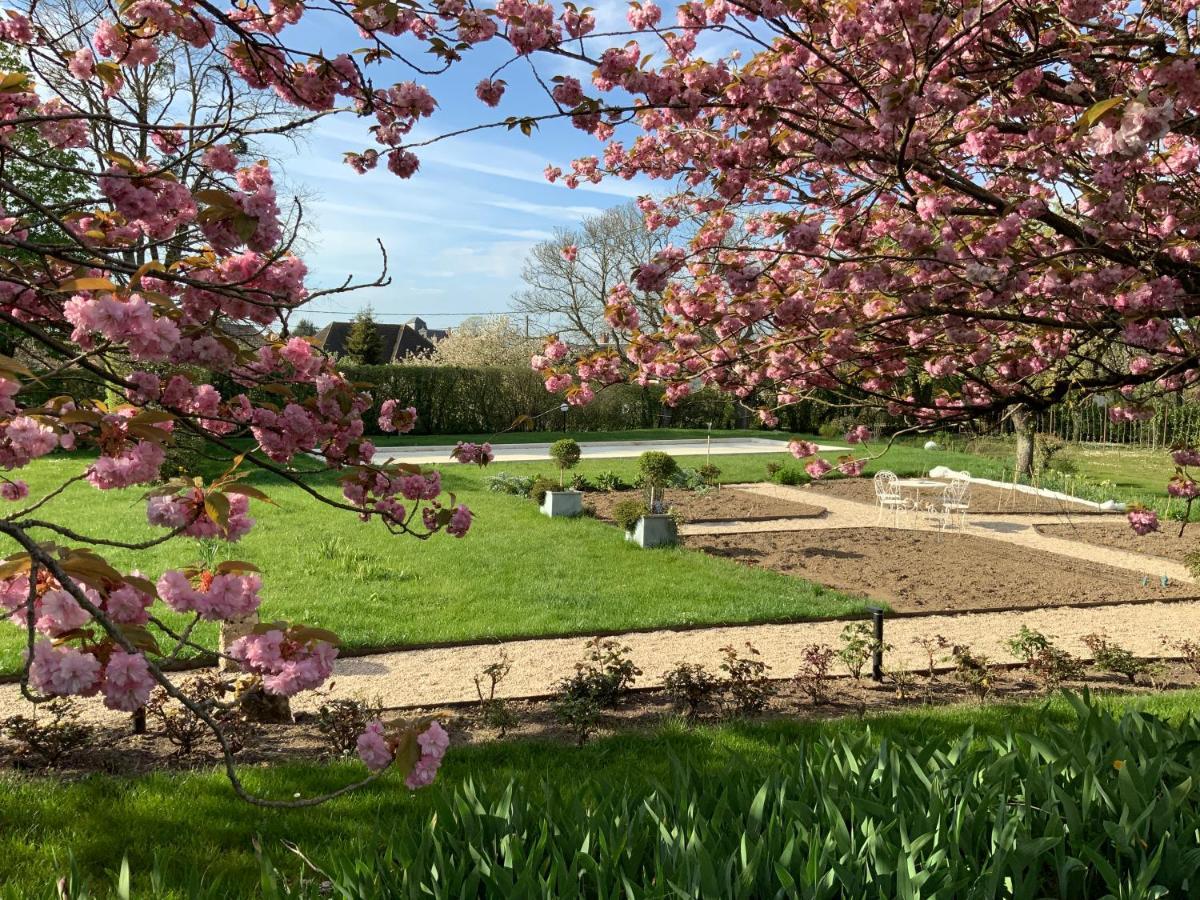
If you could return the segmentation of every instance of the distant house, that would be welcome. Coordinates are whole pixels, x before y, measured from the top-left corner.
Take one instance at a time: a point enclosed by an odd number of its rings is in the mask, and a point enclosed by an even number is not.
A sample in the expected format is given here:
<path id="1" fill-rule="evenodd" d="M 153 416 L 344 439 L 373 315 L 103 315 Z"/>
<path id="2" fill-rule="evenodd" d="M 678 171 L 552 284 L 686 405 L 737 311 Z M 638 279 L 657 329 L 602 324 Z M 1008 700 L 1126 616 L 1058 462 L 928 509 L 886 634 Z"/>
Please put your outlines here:
<path id="1" fill-rule="evenodd" d="M 376 323 L 380 349 L 378 357 L 368 363 L 373 364 L 392 364 L 418 357 L 430 356 L 434 349 L 434 342 L 447 335 L 447 331 L 426 328 L 424 321 L 417 317 L 402 324 Z M 329 353 L 339 355 L 345 354 L 345 345 L 353 326 L 353 322 L 333 322 L 318 331 L 313 340 L 318 347 Z"/>

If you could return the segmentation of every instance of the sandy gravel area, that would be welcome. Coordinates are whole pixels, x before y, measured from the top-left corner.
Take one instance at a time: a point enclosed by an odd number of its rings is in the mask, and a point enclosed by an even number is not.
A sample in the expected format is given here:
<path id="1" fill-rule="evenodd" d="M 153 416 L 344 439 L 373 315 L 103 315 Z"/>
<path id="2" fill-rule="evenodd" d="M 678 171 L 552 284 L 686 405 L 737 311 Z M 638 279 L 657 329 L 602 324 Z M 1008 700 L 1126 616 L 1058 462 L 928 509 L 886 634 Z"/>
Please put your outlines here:
<path id="1" fill-rule="evenodd" d="M 822 506 L 730 488 L 710 490 L 702 494 L 685 490 L 666 490 L 665 497 L 667 504 L 687 522 L 724 521 L 728 520 L 759 521 L 787 518 L 810 518 L 823 516 L 826 509 Z M 642 500 L 643 492 L 636 490 L 614 492 L 592 492 L 585 495 L 584 505 L 593 509 L 598 519 L 612 521 L 612 511 L 616 504 L 625 499 Z"/>
<path id="2" fill-rule="evenodd" d="M 914 612 L 1052 606 L 1067 603 L 1093 603 L 1196 595 L 1196 585 L 1172 582 L 1163 587 L 1158 579 L 1091 561 L 1075 559 L 974 534 L 860 527 L 856 528 L 698 536 L 685 538 L 688 548 L 795 576 L 869 599 L 886 601 L 894 610 Z"/>
<path id="3" fill-rule="evenodd" d="M 1178 522 L 1163 521 L 1161 531 L 1142 536 L 1135 534 L 1123 518 L 1119 521 L 1087 521 L 1072 523 L 1050 523 L 1036 525 L 1037 533 L 1048 536 L 1082 542 L 1100 547 L 1113 548 L 1183 562 L 1186 555 L 1200 550 L 1200 523 L 1190 523 L 1180 536 L 1180 526 Z"/>
<path id="4" fill-rule="evenodd" d="M 584 655 L 584 638 L 574 637 L 397 652 L 339 660 L 327 696 L 380 697 L 387 706 L 429 706 L 475 699 L 473 675 L 497 659 L 502 646 L 511 660 L 511 672 L 498 694 L 511 698 L 547 695 Z M 1093 607 L 1082 611 L 1075 608 L 1048 608 L 1015 612 L 944 614 L 889 619 L 884 638 L 896 648 L 888 657 L 888 665 L 917 670 L 928 664 L 922 650 L 913 644 L 913 638 L 941 635 L 954 642 L 969 644 L 995 662 L 1013 662 L 1002 642 L 1024 625 L 1054 637 L 1065 650 L 1084 657 L 1087 651 L 1080 637 L 1101 630 L 1139 656 L 1165 656 L 1160 636 L 1200 634 L 1200 600 Z M 660 631 L 622 635 L 621 640 L 632 648 L 631 657 L 644 672 L 640 686 L 658 685 L 662 672 L 679 661 L 700 662 L 715 670 L 721 660 L 720 647 L 753 643 L 778 677 L 789 677 L 798 669 L 802 648 L 815 642 L 836 645 L 845 622 L 808 622 L 802 623 Z M 0 686 L 0 718 L 29 710 L 14 684 Z M 83 703 L 89 718 L 112 725 L 128 717 L 108 711 L 97 701 Z M 319 696 L 301 695 L 293 707 L 298 711 L 310 711 L 320 704 Z"/>

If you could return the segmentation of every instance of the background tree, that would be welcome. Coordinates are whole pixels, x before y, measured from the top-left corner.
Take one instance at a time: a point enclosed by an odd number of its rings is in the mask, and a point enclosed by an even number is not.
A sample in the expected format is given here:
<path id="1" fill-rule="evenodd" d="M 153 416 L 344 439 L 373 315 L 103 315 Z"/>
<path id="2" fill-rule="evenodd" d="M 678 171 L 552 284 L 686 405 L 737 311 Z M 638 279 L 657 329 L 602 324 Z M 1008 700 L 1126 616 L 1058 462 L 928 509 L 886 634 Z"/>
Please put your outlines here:
<path id="1" fill-rule="evenodd" d="M 367 306 L 356 314 L 346 339 L 344 359 L 351 364 L 366 365 L 376 364 L 380 361 L 381 341 L 371 307 Z"/>
<path id="2" fill-rule="evenodd" d="M 455 326 L 447 336 L 436 342 L 434 352 L 427 358 L 413 360 L 414 364 L 468 367 L 518 368 L 528 370 L 529 360 L 541 345 L 541 339 L 529 337 L 508 315 L 468 317 Z"/>
<path id="3" fill-rule="evenodd" d="M 611 291 L 620 283 L 632 283 L 635 272 L 680 236 L 680 228 L 661 224 L 648 229 L 645 217 L 633 201 L 588 218 L 576 229 L 556 229 L 555 238 L 537 244 L 530 252 L 522 271 L 523 289 L 513 297 L 513 309 L 536 323 L 540 333 L 557 333 L 574 344 L 600 349 L 624 338 L 605 319 L 604 311 Z M 651 328 L 657 324 L 662 314 L 661 290 L 640 290 L 634 287 L 629 298 Z"/>
<path id="4" fill-rule="evenodd" d="M 318 330 L 315 324 L 309 318 L 301 318 L 290 330 L 292 335 L 299 337 L 311 337 L 317 334 Z"/>

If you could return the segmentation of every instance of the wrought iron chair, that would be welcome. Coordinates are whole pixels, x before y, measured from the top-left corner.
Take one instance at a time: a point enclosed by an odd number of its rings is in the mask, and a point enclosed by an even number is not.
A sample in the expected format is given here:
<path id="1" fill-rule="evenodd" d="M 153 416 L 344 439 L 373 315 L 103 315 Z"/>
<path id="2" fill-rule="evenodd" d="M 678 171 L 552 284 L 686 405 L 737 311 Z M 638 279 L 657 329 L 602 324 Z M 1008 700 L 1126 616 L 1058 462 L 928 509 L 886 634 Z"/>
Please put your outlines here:
<path id="1" fill-rule="evenodd" d="M 971 485 L 969 473 L 960 473 L 955 475 L 943 491 L 942 500 L 939 510 L 941 517 L 941 529 L 945 530 L 956 522 L 959 530 L 965 530 L 967 525 L 967 515 L 970 505 L 970 489 Z"/>
<path id="2" fill-rule="evenodd" d="M 877 524 L 881 522 L 885 512 L 890 510 L 893 514 L 894 524 L 898 526 L 901 512 L 906 512 L 915 508 L 914 502 L 902 495 L 898 485 L 898 478 L 895 473 L 885 470 L 877 473 L 874 477 L 873 482 L 878 504 Z"/>

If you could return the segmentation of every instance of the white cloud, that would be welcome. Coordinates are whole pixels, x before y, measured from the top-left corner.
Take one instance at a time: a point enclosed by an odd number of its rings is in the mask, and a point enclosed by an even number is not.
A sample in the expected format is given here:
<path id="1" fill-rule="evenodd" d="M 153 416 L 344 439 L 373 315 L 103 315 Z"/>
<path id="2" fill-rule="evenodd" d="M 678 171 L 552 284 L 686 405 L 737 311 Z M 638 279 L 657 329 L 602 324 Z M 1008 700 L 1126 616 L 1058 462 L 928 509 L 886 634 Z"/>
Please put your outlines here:
<path id="1" fill-rule="evenodd" d="M 315 209 L 344 216 L 379 218 L 418 223 L 436 225 L 455 230 L 468 230 L 535 241 L 550 239 L 553 235 L 549 232 L 537 229 L 507 228 L 444 218 L 438 216 L 406 211 L 383 206 L 367 206 L 321 201 L 311 205 Z"/>

